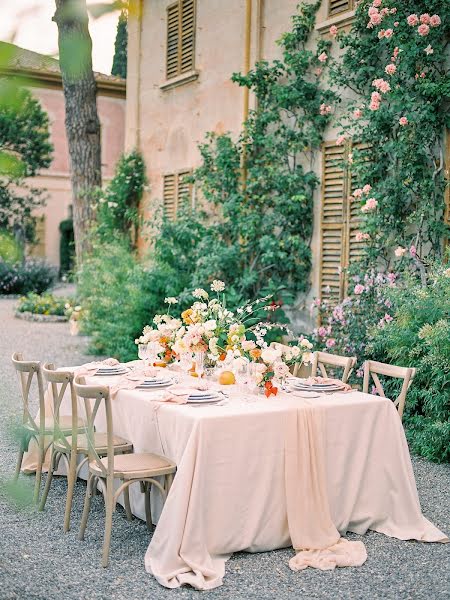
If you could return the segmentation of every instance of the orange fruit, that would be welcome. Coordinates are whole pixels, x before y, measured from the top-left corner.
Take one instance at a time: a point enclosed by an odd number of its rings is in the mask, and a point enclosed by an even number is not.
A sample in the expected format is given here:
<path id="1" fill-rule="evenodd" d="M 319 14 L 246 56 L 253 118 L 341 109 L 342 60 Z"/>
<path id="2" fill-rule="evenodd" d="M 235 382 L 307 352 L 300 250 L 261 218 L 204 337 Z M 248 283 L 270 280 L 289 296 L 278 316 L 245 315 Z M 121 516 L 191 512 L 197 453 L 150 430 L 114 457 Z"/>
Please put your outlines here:
<path id="1" fill-rule="evenodd" d="M 229 371 L 222 371 L 219 377 L 219 383 L 222 385 L 228 385 L 235 384 L 235 377 L 233 372 Z"/>

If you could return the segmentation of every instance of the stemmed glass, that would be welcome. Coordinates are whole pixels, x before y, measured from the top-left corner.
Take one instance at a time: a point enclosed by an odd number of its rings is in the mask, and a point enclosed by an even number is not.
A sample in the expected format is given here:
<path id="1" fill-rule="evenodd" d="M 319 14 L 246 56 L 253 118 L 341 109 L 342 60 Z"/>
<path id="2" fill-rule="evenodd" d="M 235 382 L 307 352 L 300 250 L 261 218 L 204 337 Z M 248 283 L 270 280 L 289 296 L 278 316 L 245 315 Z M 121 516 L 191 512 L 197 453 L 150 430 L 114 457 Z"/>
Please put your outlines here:
<path id="1" fill-rule="evenodd" d="M 195 364 L 196 368 L 196 372 L 199 378 L 203 377 L 204 369 L 205 354 L 204 350 L 199 352 L 195 352 L 194 355 Z"/>
<path id="2" fill-rule="evenodd" d="M 144 369 L 146 365 L 145 360 L 149 357 L 149 353 L 148 344 L 139 344 L 138 347 L 138 356 L 142 361 L 142 366 Z"/>
<path id="3" fill-rule="evenodd" d="M 180 355 L 180 365 L 182 372 L 186 373 L 191 367 L 192 365 L 192 353 L 190 352 L 185 352 Z"/>
<path id="4" fill-rule="evenodd" d="M 148 345 L 148 356 L 150 364 L 150 366 L 153 366 L 155 362 L 156 362 L 158 357 L 158 353 L 161 352 L 162 348 L 160 344 L 157 342 L 150 342 Z"/>
<path id="5" fill-rule="evenodd" d="M 236 360 L 235 366 L 234 368 L 234 372 L 238 386 L 239 392 L 244 395 L 247 390 L 247 386 L 249 378 L 249 363 L 245 358 L 241 358 Z"/>

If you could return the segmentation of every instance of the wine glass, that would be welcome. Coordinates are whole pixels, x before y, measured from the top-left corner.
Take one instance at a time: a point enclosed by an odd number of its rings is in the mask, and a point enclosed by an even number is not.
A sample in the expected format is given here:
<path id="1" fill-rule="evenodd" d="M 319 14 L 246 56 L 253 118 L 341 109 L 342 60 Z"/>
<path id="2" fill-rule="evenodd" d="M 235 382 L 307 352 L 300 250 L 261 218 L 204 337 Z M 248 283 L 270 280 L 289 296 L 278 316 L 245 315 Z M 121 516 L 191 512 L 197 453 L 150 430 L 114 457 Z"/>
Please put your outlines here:
<path id="1" fill-rule="evenodd" d="M 142 361 L 142 367 L 145 368 L 145 361 L 148 357 L 148 344 L 139 344 L 138 347 L 138 356 Z"/>
<path id="2" fill-rule="evenodd" d="M 244 395 L 246 391 L 246 387 L 248 383 L 249 375 L 249 362 L 244 358 L 240 358 L 235 361 L 234 372 L 235 376 L 238 386 L 239 392 Z"/>
<path id="3" fill-rule="evenodd" d="M 181 370 L 185 373 L 191 368 L 192 364 L 192 353 L 190 352 L 183 352 L 180 356 L 180 364 Z"/>
<path id="4" fill-rule="evenodd" d="M 204 350 L 199 352 L 195 352 L 194 354 L 194 358 L 196 367 L 196 372 L 199 378 L 203 377 L 204 369 L 205 354 Z"/>
<path id="5" fill-rule="evenodd" d="M 148 355 L 149 361 L 151 366 L 155 365 L 154 364 L 157 360 L 159 352 L 161 352 L 162 348 L 160 344 L 157 342 L 150 342 L 148 345 Z"/>

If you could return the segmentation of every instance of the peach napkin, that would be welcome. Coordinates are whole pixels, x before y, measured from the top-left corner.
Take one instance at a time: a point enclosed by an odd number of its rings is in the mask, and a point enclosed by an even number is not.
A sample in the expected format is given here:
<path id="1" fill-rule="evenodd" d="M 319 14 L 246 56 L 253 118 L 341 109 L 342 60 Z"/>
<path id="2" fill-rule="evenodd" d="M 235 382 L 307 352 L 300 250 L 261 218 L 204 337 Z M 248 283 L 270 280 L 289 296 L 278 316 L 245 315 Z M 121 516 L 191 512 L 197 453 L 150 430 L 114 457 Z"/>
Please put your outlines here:
<path id="1" fill-rule="evenodd" d="M 351 386 L 342 382 L 341 380 L 333 378 L 326 378 L 319 376 L 314 377 L 310 377 L 305 380 L 306 383 L 310 385 L 315 384 L 331 384 L 335 385 L 344 386 L 340 392 L 347 392 L 352 390 Z"/>
<path id="2" fill-rule="evenodd" d="M 80 366 L 75 369 L 76 375 L 80 376 L 93 375 L 97 372 L 100 367 L 105 366 L 115 366 L 120 364 L 119 360 L 112 358 L 108 358 L 102 361 L 94 361 Z"/>

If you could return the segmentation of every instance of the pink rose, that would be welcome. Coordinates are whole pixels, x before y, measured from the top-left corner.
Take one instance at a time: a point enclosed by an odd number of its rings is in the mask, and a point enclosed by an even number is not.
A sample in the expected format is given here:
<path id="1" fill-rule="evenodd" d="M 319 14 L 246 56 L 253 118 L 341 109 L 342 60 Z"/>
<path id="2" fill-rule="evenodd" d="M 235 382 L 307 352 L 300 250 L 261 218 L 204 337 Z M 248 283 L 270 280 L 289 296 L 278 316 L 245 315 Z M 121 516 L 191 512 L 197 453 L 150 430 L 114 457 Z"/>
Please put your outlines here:
<path id="1" fill-rule="evenodd" d="M 382 16 L 378 13 L 374 13 L 376 14 L 371 15 L 370 20 L 371 24 L 374 25 L 378 25 L 380 24 L 382 20 Z"/>
<path id="2" fill-rule="evenodd" d="M 379 13 L 378 9 L 375 4 L 374 6 L 369 7 L 368 12 L 368 16 L 371 17 Z"/>
<path id="3" fill-rule="evenodd" d="M 380 102 L 376 101 L 371 101 L 370 105 L 369 103 L 369 108 L 371 111 L 375 111 L 379 109 L 380 107 Z"/>
<path id="4" fill-rule="evenodd" d="M 320 109 L 320 114 L 323 116 L 328 115 L 331 111 L 331 105 L 321 104 Z"/>
<path id="5" fill-rule="evenodd" d="M 363 293 L 365 289 L 364 285 L 360 284 L 356 284 L 354 288 L 354 293 L 355 295 L 359 295 Z"/>
<path id="6" fill-rule="evenodd" d="M 434 51 L 431 45 L 428 45 L 424 50 L 424 52 L 428 55 L 429 55 L 433 54 Z"/>
<path id="7" fill-rule="evenodd" d="M 382 29 L 378 32 L 378 39 L 382 39 L 385 35 L 385 31 L 386 30 Z"/>
<path id="8" fill-rule="evenodd" d="M 337 29 L 336 25 L 332 25 L 330 28 L 329 32 L 333 37 L 337 35 L 338 31 L 338 27 Z"/>
<path id="9" fill-rule="evenodd" d="M 424 36 L 428 35 L 430 29 L 428 25 L 426 24 L 422 24 L 418 27 L 417 31 L 420 36 Z"/>
<path id="10" fill-rule="evenodd" d="M 366 204 L 362 206 L 361 211 L 365 213 L 372 211 L 376 209 L 378 205 L 378 201 L 374 198 L 369 198 L 366 202 Z"/>
<path id="11" fill-rule="evenodd" d="M 396 14 L 397 12 L 397 8 L 395 7 L 390 10 L 390 14 Z"/>
<path id="12" fill-rule="evenodd" d="M 425 78 L 426 75 L 425 72 L 421 72 L 420 76 L 421 78 Z"/>
<path id="13" fill-rule="evenodd" d="M 371 93 L 371 100 L 374 102 L 380 102 L 381 100 L 381 96 L 379 92 L 375 91 Z"/>
<path id="14" fill-rule="evenodd" d="M 430 21 L 430 15 L 427 13 L 423 13 L 425 14 L 420 15 L 420 22 L 423 24 L 428 24 Z"/>
<path id="15" fill-rule="evenodd" d="M 393 33 L 394 33 L 393 29 L 386 29 L 385 34 L 384 33 L 385 37 L 386 38 L 390 39 L 388 38 L 392 37 Z"/>
<path id="16" fill-rule="evenodd" d="M 376 87 L 379 90 L 383 93 L 387 93 L 391 88 L 389 83 L 383 79 L 381 78 L 377 78 L 379 79 L 375 79 L 372 83 L 372 86 Z M 374 100 L 373 93 L 372 95 L 372 100 Z M 381 100 L 381 97 L 378 99 Z"/>
<path id="17" fill-rule="evenodd" d="M 406 126 L 408 124 L 408 120 L 407 117 L 404 116 L 399 119 L 399 124 L 402 126 Z"/>
<path id="18" fill-rule="evenodd" d="M 399 26 L 399 22 L 397 21 L 394 22 L 394 27 L 398 27 Z"/>
<path id="19" fill-rule="evenodd" d="M 326 346 L 327 348 L 331 348 L 335 346 L 336 342 L 337 341 L 333 338 L 329 338 L 326 342 Z"/>
<path id="20" fill-rule="evenodd" d="M 327 334 L 327 329 L 325 327 L 321 326 L 318 330 L 318 335 L 321 337 L 325 337 Z"/>
<path id="21" fill-rule="evenodd" d="M 419 23 L 419 19 L 417 15 L 416 14 L 412 14 L 407 17 L 407 21 L 408 25 L 413 26 L 417 25 Z"/>
<path id="22" fill-rule="evenodd" d="M 383 8 L 380 12 L 380 14 L 383 16 L 387 16 L 385 15 L 389 14 L 389 9 L 387 8 Z"/>
<path id="23" fill-rule="evenodd" d="M 362 190 L 364 194 L 368 194 L 371 191 L 372 187 L 370 184 L 365 184 L 362 189 Z"/>
<path id="24" fill-rule="evenodd" d="M 337 139 L 336 142 L 336 146 L 339 146 L 343 144 L 345 140 L 346 139 L 344 135 L 340 135 Z"/>
<path id="25" fill-rule="evenodd" d="M 356 231 L 355 238 L 356 242 L 360 242 L 371 239 L 370 238 L 370 235 L 367 233 L 362 232 L 358 231 L 357 233 Z"/>
<path id="26" fill-rule="evenodd" d="M 354 118 L 358 119 L 361 118 L 363 113 L 362 112 L 360 109 L 355 109 L 353 113 Z"/>
<path id="27" fill-rule="evenodd" d="M 358 188 L 353 192 L 353 196 L 356 198 L 358 198 L 362 197 L 363 191 L 362 189 Z"/>
<path id="28" fill-rule="evenodd" d="M 392 75 L 396 72 L 396 68 L 395 64 L 391 63 L 385 67 L 385 71 L 388 75 Z"/>
<path id="29" fill-rule="evenodd" d="M 415 257 L 417 254 L 417 250 L 415 246 L 416 245 L 411 245 L 410 249 L 409 247 L 409 252 L 411 257 Z"/>
<path id="30" fill-rule="evenodd" d="M 395 47 L 393 53 L 393 57 L 396 59 L 400 51 L 398 47 Z"/>
<path id="31" fill-rule="evenodd" d="M 429 23 L 432 27 L 436 27 L 440 25 L 441 23 L 441 18 L 436 14 L 435 14 L 430 17 Z"/>
<path id="32" fill-rule="evenodd" d="M 382 2 L 382 0 L 373 0 L 372 4 L 374 8 L 375 7 L 380 7 Z"/>
<path id="33" fill-rule="evenodd" d="M 323 52 L 318 56 L 318 60 L 323 63 L 327 61 L 328 55 L 324 52 Z"/>

